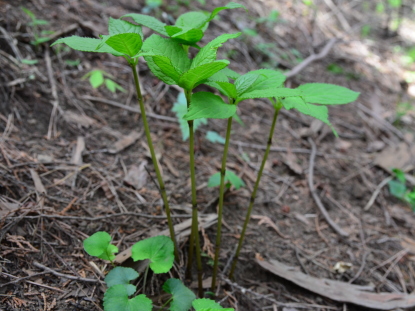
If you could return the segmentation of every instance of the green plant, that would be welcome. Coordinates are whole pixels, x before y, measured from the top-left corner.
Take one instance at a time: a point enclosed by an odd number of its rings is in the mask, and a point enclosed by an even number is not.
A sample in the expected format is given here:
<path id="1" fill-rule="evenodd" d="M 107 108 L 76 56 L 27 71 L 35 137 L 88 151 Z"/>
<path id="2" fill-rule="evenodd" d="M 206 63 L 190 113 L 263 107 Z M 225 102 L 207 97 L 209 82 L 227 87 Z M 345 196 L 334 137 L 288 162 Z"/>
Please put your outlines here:
<path id="1" fill-rule="evenodd" d="M 104 307 L 105 311 L 148 311 L 153 310 L 153 301 L 146 296 L 145 291 L 148 270 L 152 270 L 154 274 L 168 273 L 173 266 L 174 256 L 174 245 L 171 239 L 165 236 L 157 236 L 142 240 L 133 245 L 132 250 L 132 258 L 134 261 L 145 260 L 147 261 L 141 289 L 137 289 L 137 286 L 130 283 L 140 277 L 139 273 L 134 269 L 126 267 L 115 266 L 113 261 L 118 250 L 116 246 L 111 243 L 111 236 L 106 232 L 97 232 L 83 241 L 84 249 L 89 255 L 105 260 L 109 260 L 113 267 L 107 274 L 105 278 L 105 282 L 107 286 L 104 296 Z M 196 299 L 194 293 L 189 289 L 178 279 L 170 278 L 164 284 L 162 288 L 169 296 L 162 306 L 157 306 L 157 310 L 163 310 L 169 306 L 169 310 L 174 311 L 187 311 L 192 307 L 197 311 L 203 311 L 226 310 L 230 311 L 235 309 L 225 309 L 211 299 Z M 137 291 L 143 294 L 135 295 Z"/>
<path id="2" fill-rule="evenodd" d="M 390 193 L 395 197 L 405 202 L 411 207 L 414 212 L 415 210 L 415 187 L 412 191 L 406 187 L 406 180 L 405 173 L 402 171 L 398 169 L 393 169 L 392 171 L 394 172 L 396 179 L 389 181 L 388 185 Z"/>
<path id="3" fill-rule="evenodd" d="M 42 26 L 49 25 L 48 21 L 42 19 L 38 19 L 34 13 L 28 9 L 24 7 L 21 7 L 21 10 L 28 15 L 31 20 L 27 25 L 32 28 L 34 38 L 35 39 L 31 41 L 31 44 L 36 46 L 40 44 L 51 40 L 52 39 L 46 35 L 50 35 L 54 33 L 53 31 L 45 30 L 40 30 L 39 27 Z"/>
<path id="4" fill-rule="evenodd" d="M 92 70 L 85 75 L 80 79 L 84 79 L 89 78 L 89 81 L 92 87 L 96 89 L 102 85 L 105 85 L 107 89 L 113 93 L 114 93 L 118 90 L 122 92 L 126 92 L 127 91 L 114 81 L 113 80 L 111 80 L 115 78 L 103 70 Z"/>
<path id="5" fill-rule="evenodd" d="M 159 79 L 169 85 L 177 85 L 183 89 L 172 109 L 176 113 L 184 140 L 189 139 L 189 165 L 191 184 L 192 221 L 186 275 L 190 278 L 194 254 L 196 258 L 198 281 L 198 296 L 202 297 L 202 264 L 198 225 L 194 147 L 194 132 L 197 126 L 205 124 L 209 118 L 227 119 L 226 133 L 224 138 L 215 132 L 208 132 L 207 139 L 220 142 L 224 145 L 221 164 L 221 170 L 209 179 L 209 186 L 219 186 L 218 222 L 217 227 L 211 289 L 215 290 L 218 273 L 225 190 L 232 185 L 237 189 L 245 184 L 235 173 L 226 169 L 227 159 L 231 136 L 233 119 L 242 123 L 236 113 L 238 103 L 250 99 L 269 99 L 275 110 L 265 152 L 251 196 L 237 251 L 232 264 L 231 275 L 233 275 L 255 200 L 260 181 L 271 146 L 278 115 L 281 109 L 295 109 L 301 113 L 318 119 L 327 124 L 338 135 L 328 119 L 328 105 L 345 104 L 355 100 L 359 94 L 343 87 L 321 83 L 308 83 L 293 89 L 284 87 L 285 77 L 281 72 L 267 69 L 255 70 L 241 75 L 227 68 L 230 62 L 225 59 L 217 59 L 218 49 L 229 40 L 239 37 L 241 33 L 220 35 L 203 46 L 199 45 L 211 21 L 221 10 L 243 8 L 241 4 L 231 2 L 225 6 L 217 8 L 210 12 L 188 12 L 178 17 L 174 25 L 168 25 L 150 16 L 134 13 L 125 15 L 120 19 L 109 19 L 109 35 L 101 35 L 100 39 L 79 37 L 75 36 L 60 39 L 53 44 L 63 43 L 74 49 L 87 52 L 107 53 L 124 58 L 132 70 L 139 104 L 145 131 L 167 217 L 172 242 L 164 242 L 160 240 L 144 240 L 133 246 L 133 260 L 149 259 L 150 263 L 144 273 L 142 291 L 143 295 L 145 290 L 145 282 L 149 269 L 156 273 L 164 273 L 170 269 L 174 259 L 178 260 L 178 250 L 165 187 L 155 155 L 141 92 L 137 70 L 138 58 L 143 56 L 152 73 Z M 136 288 L 130 286 L 131 277 L 137 277 L 134 272 L 117 269 L 113 272 L 115 281 L 110 277 L 106 282 L 110 286 L 104 298 L 104 308 L 114 308 L 121 305 L 131 310 L 140 303 L 145 305 L 146 297 L 142 295 L 129 299 Z M 180 281 L 169 281 L 162 288 L 173 296 L 166 304 L 170 304 L 170 309 L 179 311 L 190 307 L 189 300 L 177 297 L 192 296 Z M 100 233 L 101 237 L 93 245 L 91 255 L 111 261 L 117 249 L 110 245 L 110 236 Z M 197 310 L 215 310 L 221 308 L 213 302 L 202 300 L 193 300 L 193 307 Z M 223 95 L 216 95 L 211 92 L 194 92 L 195 88 L 202 84 L 215 88 Z M 147 27 L 157 33 L 144 39 L 141 26 Z M 291 50 L 291 54 L 298 60 L 303 56 L 296 50 Z M 102 75 L 94 85 L 98 85 L 106 77 Z M 192 59 L 189 52 L 190 48 L 196 49 Z M 179 300 L 188 301 L 184 307 Z M 126 21 L 129 17 L 133 22 Z"/>

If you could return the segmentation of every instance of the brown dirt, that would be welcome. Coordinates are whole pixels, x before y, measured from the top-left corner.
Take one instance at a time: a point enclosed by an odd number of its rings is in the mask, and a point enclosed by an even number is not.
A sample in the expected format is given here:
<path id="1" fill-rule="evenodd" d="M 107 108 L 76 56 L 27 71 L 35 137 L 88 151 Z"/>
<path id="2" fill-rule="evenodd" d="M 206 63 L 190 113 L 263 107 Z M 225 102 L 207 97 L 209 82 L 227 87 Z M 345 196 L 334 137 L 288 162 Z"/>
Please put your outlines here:
<path id="1" fill-rule="evenodd" d="M 357 102 L 344 107 L 330 107 L 331 120 L 341 136 L 336 139 L 326 127 L 314 132 L 312 120 L 291 111 L 281 114 L 274 136 L 274 147 L 282 148 L 270 154 L 253 214 L 269 217 L 282 234 L 259 222 L 258 216 L 252 219 L 237 271 L 236 282 L 240 287 L 224 284 L 219 293 L 222 305 L 241 310 L 267 310 L 279 303 L 278 310 L 298 310 L 360 310 L 357 306 L 343 304 L 318 296 L 266 272 L 254 262 L 255 254 L 296 267 L 313 276 L 340 280 L 362 285 L 373 284 L 378 292 L 413 292 L 415 288 L 414 246 L 408 247 L 415 239 L 413 212 L 402 202 L 392 197 L 386 187 L 382 189 L 372 207 L 367 212 L 363 209 L 377 186 L 390 174 L 376 164 L 375 159 L 380 152 L 415 134 L 415 115 L 411 111 L 402 119 L 396 119 L 397 103 L 415 101 L 406 91 L 413 86 L 404 82 L 405 71 L 415 70 L 414 65 L 403 66 L 393 46 L 409 47 L 412 43 L 400 32 L 385 37 L 386 18 L 358 0 L 354 6 L 341 1 L 334 1 L 340 9 L 340 17 L 324 4 L 320 4 L 316 13 L 300 1 L 285 1 L 284 5 L 270 1 L 252 2 L 242 1 L 249 9 L 249 15 L 239 11 L 224 11 L 219 20 L 212 23 L 206 39 L 211 39 L 221 33 L 257 27 L 258 36 L 245 35 L 221 49 L 222 57 L 231 57 L 231 68 L 241 73 L 260 68 L 266 63 L 283 70 L 291 69 L 313 52 L 318 52 L 332 36 L 342 39 L 324 59 L 313 63 L 287 82 L 292 86 L 309 82 L 327 82 L 345 86 L 362 93 Z M 62 47 L 49 49 L 48 44 L 32 46 L 33 30 L 27 25 L 29 19 L 19 7 L 23 5 L 51 23 L 42 29 L 61 31 L 75 23 L 78 27 L 61 35 L 94 36 L 105 32 L 108 16 L 119 17 L 128 12 L 139 12 L 144 5 L 128 0 L 108 0 L 105 5 L 93 0 L 70 2 L 42 0 L 4 2 L 0 0 L 0 25 L 4 30 L 0 37 L 0 212 L 0 310 L 101 310 L 103 289 L 99 282 L 83 282 L 55 275 L 39 267 L 36 262 L 63 274 L 99 280 L 82 248 L 82 240 L 97 231 L 108 231 L 121 250 L 167 226 L 165 220 L 153 217 L 164 214 L 157 189 L 145 170 L 139 175 L 145 182 L 141 188 L 135 189 L 122 181 L 131 168 L 147 161 L 149 172 L 154 175 L 139 115 L 86 97 L 90 96 L 136 107 L 129 67 L 119 59 L 105 55 L 77 52 Z M 221 260 L 222 268 L 231 256 L 239 234 L 263 152 L 260 146 L 265 146 L 273 108 L 264 101 L 245 101 L 238 107 L 245 126 L 234 123 L 228 166 L 246 182 L 247 187 L 227 194 Z M 171 108 L 178 94 L 177 88 L 163 86 L 140 62 L 142 82 L 148 110 L 156 116 L 149 119 L 175 216 L 189 214 L 190 189 L 187 144 L 183 142 L 177 122 L 156 117 L 163 116 L 174 118 Z M 208 178 L 219 169 L 223 145 L 211 143 L 204 138 L 207 129 L 223 133 L 227 122 L 211 119 L 197 134 L 196 153 L 199 209 L 203 213 L 214 212 L 218 189 L 205 186 Z M 333 220 L 350 235 L 343 239 L 324 220 L 311 196 L 307 182 L 311 148 L 307 136 L 318 145 L 313 178 L 317 192 Z M 112 94 L 103 87 L 94 90 L 82 77 L 92 69 L 101 69 L 111 74 L 128 93 Z M 128 148 L 113 154 L 108 152 L 117 140 L 133 131 L 140 133 L 140 138 Z M 71 160 L 79 137 L 83 137 L 86 147 L 82 159 L 82 168 Z M 272 8 L 278 10 L 281 16 L 276 23 L 256 23 L 257 17 L 266 17 Z M 352 263 L 352 268 L 343 274 L 335 273 L 332 266 L 341 261 Z M 166 6 L 162 8 L 173 17 L 186 10 L 185 5 Z M 214 0 L 203 6 L 192 0 L 190 7 L 211 9 L 222 4 Z M 150 217 L 122 215 L 101 219 L 97 217 L 126 212 L 142 213 Z M 370 38 L 360 37 L 360 28 L 366 24 L 371 26 Z M 18 63 L 19 53 L 23 58 L 39 61 L 34 66 Z M 53 83 L 56 87 L 59 108 L 53 113 Z M 398 134 L 376 121 L 376 117 L 394 125 Z M 344 69 L 336 74 L 326 69 L 332 63 Z M 47 192 L 42 195 L 35 183 L 37 175 Z M 212 244 L 216 233 L 213 227 L 205 231 Z M 80 59 L 80 65 L 70 66 L 64 61 Z M 212 270 L 205 260 L 205 278 L 210 276 Z M 409 4 L 402 14 L 411 20 Z M 52 77 L 48 76 L 48 57 L 52 65 Z M 182 244 L 183 261 L 187 259 L 186 246 Z M 273 47 L 260 51 L 261 43 Z M 366 106 L 371 114 L 365 113 L 358 105 Z M 241 287 L 250 289 L 252 293 L 243 293 Z M 157 279 L 153 278 L 153 287 L 157 289 Z M 343 17 L 351 29 L 340 21 Z M 103 262 L 95 261 L 102 269 Z M 184 218 L 175 218 L 177 224 Z"/>

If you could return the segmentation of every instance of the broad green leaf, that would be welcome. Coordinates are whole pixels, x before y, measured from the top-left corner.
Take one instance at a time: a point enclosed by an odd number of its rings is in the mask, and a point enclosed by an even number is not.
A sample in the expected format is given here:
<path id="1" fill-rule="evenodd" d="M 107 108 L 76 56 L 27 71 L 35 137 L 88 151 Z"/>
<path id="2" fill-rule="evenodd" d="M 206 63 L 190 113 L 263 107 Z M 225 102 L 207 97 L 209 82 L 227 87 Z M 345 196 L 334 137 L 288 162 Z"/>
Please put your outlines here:
<path id="1" fill-rule="evenodd" d="M 225 103 L 221 97 L 213 94 L 209 92 L 199 92 L 192 95 L 190 106 L 187 114 L 182 117 L 187 120 L 192 120 L 202 118 L 216 118 L 221 119 L 228 118 L 232 116 L 236 113 L 236 105 L 230 105 Z"/>
<path id="2" fill-rule="evenodd" d="M 221 135 L 214 131 L 208 131 L 206 134 L 206 139 L 213 143 L 216 143 L 225 144 L 225 138 L 221 136 Z"/>
<path id="3" fill-rule="evenodd" d="M 266 98 L 275 97 L 279 98 L 284 97 L 297 97 L 302 95 L 301 91 L 297 89 L 281 88 L 273 88 L 269 89 L 261 90 L 256 90 L 244 93 L 238 97 L 238 99 L 259 98 Z"/>
<path id="4" fill-rule="evenodd" d="M 202 27 L 207 27 L 207 23 L 210 15 L 204 12 L 186 12 L 178 17 L 175 23 L 175 26 L 177 26 L 181 28 L 186 28 L 184 27 L 203 30 L 202 31 L 206 30 L 206 28 L 203 29 Z"/>
<path id="5" fill-rule="evenodd" d="M 165 28 L 171 39 L 180 44 L 189 45 L 190 45 L 194 46 L 196 42 L 198 42 L 203 38 L 204 34 L 202 30 L 186 27 L 182 28 L 175 26 L 166 26 Z"/>
<path id="6" fill-rule="evenodd" d="M 220 11 L 227 9 L 231 9 L 242 8 L 246 10 L 247 11 L 246 7 L 243 5 L 233 2 L 229 2 L 226 6 L 215 8 L 212 12 L 210 16 L 209 21 L 213 19 Z"/>
<path id="7" fill-rule="evenodd" d="M 67 45 L 71 48 L 79 51 L 88 52 L 110 53 L 115 56 L 122 56 L 123 54 L 114 50 L 111 46 L 104 45 L 97 50 L 97 47 L 101 44 L 102 40 L 94 38 L 88 38 L 76 36 L 70 36 L 72 37 L 61 38 L 54 42 L 51 46 L 61 43 L 63 43 Z"/>
<path id="8" fill-rule="evenodd" d="M 225 60 L 219 60 L 209 63 L 205 64 L 189 70 L 182 75 L 179 81 L 178 85 L 182 87 L 183 89 L 187 90 L 191 90 L 206 79 L 213 75 L 215 73 L 229 65 L 229 61 Z"/>
<path id="9" fill-rule="evenodd" d="M 174 311 L 180 311 L 189 310 L 192 305 L 192 303 L 196 298 L 195 294 L 183 284 L 180 280 L 172 278 L 166 281 L 162 287 L 164 291 L 171 294 L 173 301 L 171 302 L 169 310 Z"/>
<path id="10" fill-rule="evenodd" d="M 105 278 L 105 282 L 106 282 L 108 288 L 112 287 L 112 286 L 121 284 L 124 285 L 127 290 L 128 296 L 129 296 L 133 295 L 136 290 L 136 287 L 129 282 L 137 278 L 138 278 L 139 275 L 134 269 L 125 267 L 116 267 L 110 271 Z"/>
<path id="11" fill-rule="evenodd" d="M 156 55 L 168 57 L 171 61 L 172 65 L 179 70 L 180 74 L 186 71 L 190 68 L 191 61 L 181 45 L 175 42 L 169 38 L 164 38 L 157 35 L 152 35 L 145 41 L 142 47 L 142 51 L 150 52 L 150 51 Z"/>
<path id="12" fill-rule="evenodd" d="M 222 74 L 224 74 L 229 78 L 235 80 L 241 76 L 240 74 L 232 70 L 228 67 L 225 68 L 220 71 L 224 73 Z"/>
<path id="13" fill-rule="evenodd" d="M 355 101 L 358 97 L 360 93 L 356 92 L 344 87 L 331 84 L 319 83 L 310 83 L 299 86 L 297 89 L 301 90 L 303 94 L 303 97 L 306 102 L 317 104 L 331 105 L 346 104 Z"/>
<path id="14" fill-rule="evenodd" d="M 124 286 L 120 284 L 121 285 L 115 285 L 111 287 L 105 292 L 104 297 L 104 307 L 105 311 L 151 311 L 153 306 L 152 305 L 152 301 L 143 294 L 137 296 L 131 299 L 128 299 L 128 294 L 127 290 Z"/>
<path id="15" fill-rule="evenodd" d="M 277 71 L 268 69 L 261 69 L 259 70 L 251 71 L 235 80 L 235 85 L 237 89 L 239 96 L 247 92 L 262 90 L 281 87 L 284 82 L 286 78 L 283 74 Z"/>
<path id="16" fill-rule="evenodd" d="M 231 83 L 227 82 L 217 82 L 217 85 L 221 88 L 222 92 L 224 95 L 234 99 L 238 98 L 237 97 L 237 91 L 235 85 Z"/>
<path id="17" fill-rule="evenodd" d="M 191 65 L 191 69 L 202 65 L 208 63 L 210 63 L 216 60 L 217 50 L 218 48 L 222 46 L 223 43 L 230 39 L 236 38 L 242 34 L 240 33 L 237 33 L 233 34 L 224 34 L 214 39 L 204 46 L 198 53 L 193 60 Z"/>
<path id="18" fill-rule="evenodd" d="M 187 112 L 187 103 L 185 95 L 183 92 L 180 92 L 178 96 L 177 101 L 173 106 L 172 111 L 175 112 L 176 116 L 178 119 L 180 127 L 182 134 L 183 141 L 186 141 L 189 137 L 189 130 L 188 121 L 183 118 L 183 117 Z M 207 123 L 207 119 L 201 118 L 203 119 L 198 119 L 194 120 L 194 125 L 193 123 L 194 131 L 195 131 L 202 125 L 206 125 Z"/>
<path id="19" fill-rule="evenodd" d="M 109 21 L 108 32 L 109 30 L 109 35 L 113 35 L 125 33 L 134 33 L 139 34 L 143 39 L 143 34 L 141 26 L 136 25 L 131 23 L 130 22 L 119 19 L 115 19 L 110 17 Z"/>
<path id="20" fill-rule="evenodd" d="M 142 45 L 143 45 L 142 38 L 139 34 L 135 33 L 121 33 L 123 34 L 118 34 L 110 36 L 105 36 L 104 43 L 106 44 L 118 52 L 127 55 L 131 57 L 135 56 L 141 49 Z"/>
<path id="21" fill-rule="evenodd" d="M 104 79 L 103 72 L 100 70 L 93 70 L 90 75 L 89 80 L 90 83 L 93 88 L 97 88 L 103 84 L 104 83 Z"/>
<path id="22" fill-rule="evenodd" d="M 225 182 L 227 187 L 231 187 L 229 186 L 233 185 L 237 191 L 240 188 L 245 186 L 245 184 L 242 179 L 239 178 L 236 174 L 229 170 L 226 170 L 225 177 Z M 208 183 L 208 187 L 215 187 L 220 185 L 220 172 L 214 174 L 209 178 Z"/>
<path id="23" fill-rule="evenodd" d="M 92 235 L 88 238 L 83 241 L 84 250 L 90 255 L 100 258 L 104 260 L 113 260 L 115 257 L 114 253 L 118 253 L 118 248 L 110 243 L 111 241 L 111 236 L 106 232 L 97 232 Z"/>
<path id="24" fill-rule="evenodd" d="M 156 236 L 140 241 L 133 245 L 132 250 L 132 257 L 134 261 L 140 260 L 144 260 L 148 259 L 150 262 L 150 267 L 154 273 L 166 273 L 172 268 L 174 259 L 174 246 L 172 241 L 169 237 L 165 236 Z"/>
<path id="25" fill-rule="evenodd" d="M 223 308 L 218 302 L 217 304 L 214 300 L 202 298 L 200 299 L 195 299 L 192 304 L 192 305 L 195 310 L 196 311 L 215 311 L 219 310 L 224 311 L 234 311 L 234 309 L 232 308 Z"/>
<path id="26" fill-rule="evenodd" d="M 127 14 L 121 17 L 122 18 L 131 17 L 137 24 L 142 25 L 151 29 L 165 36 L 169 36 L 168 35 L 165 29 L 166 24 L 153 17 L 147 15 L 132 13 L 131 14 Z"/>
<path id="27" fill-rule="evenodd" d="M 294 108 L 303 114 L 308 115 L 317 119 L 325 123 L 330 126 L 335 135 L 337 136 L 337 133 L 329 121 L 328 110 L 326 106 L 313 105 L 305 102 L 302 98 L 298 97 L 289 97 L 282 100 L 282 105 L 283 103 L 284 108 L 288 110 Z"/>
<path id="28" fill-rule="evenodd" d="M 390 193 L 397 198 L 402 199 L 403 199 L 407 190 L 407 188 L 404 184 L 399 181 L 393 180 L 392 180 L 388 182 L 388 184 Z"/>
<path id="29" fill-rule="evenodd" d="M 167 84 L 171 85 L 178 84 L 180 79 L 181 73 L 178 68 L 174 67 L 170 58 L 166 56 L 155 56 L 151 57 L 144 57 L 147 61 L 149 67 L 153 73 L 155 75 L 161 80 Z"/>

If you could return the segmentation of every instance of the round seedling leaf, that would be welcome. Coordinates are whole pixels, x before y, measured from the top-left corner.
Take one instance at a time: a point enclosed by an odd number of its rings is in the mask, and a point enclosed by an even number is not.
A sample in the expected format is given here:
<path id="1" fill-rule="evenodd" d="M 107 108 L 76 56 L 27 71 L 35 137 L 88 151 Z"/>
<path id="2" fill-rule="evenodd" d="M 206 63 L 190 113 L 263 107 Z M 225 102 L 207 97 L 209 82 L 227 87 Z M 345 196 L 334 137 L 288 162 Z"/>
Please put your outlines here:
<path id="1" fill-rule="evenodd" d="M 115 285 L 117 285 L 121 284 L 125 286 L 127 290 L 129 296 L 131 296 L 136 291 L 136 287 L 129 282 L 135 279 L 140 275 L 134 270 L 135 269 L 124 267 L 116 267 L 110 271 L 105 278 L 105 281 L 108 287 L 109 288 Z"/>
<path id="2" fill-rule="evenodd" d="M 108 260 L 112 261 L 115 257 L 114 253 L 118 253 L 118 248 L 110 243 L 111 241 L 111 236 L 106 232 L 97 232 L 91 236 L 85 240 L 84 239 L 83 245 L 85 250 L 89 255 L 97 257 L 104 260 Z"/>
<path id="3" fill-rule="evenodd" d="M 152 301 L 144 295 L 139 295 L 131 299 L 128 299 L 128 294 L 127 290 L 123 285 L 119 284 L 120 285 L 115 285 L 109 288 L 104 295 L 104 307 L 105 311 L 152 311 Z"/>
<path id="4" fill-rule="evenodd" d="M 172 268 L 174 259 L 174 245 L 172 241 L 169 237 L 165 236 L 156 236 L 140 241 L 133 245 L 132 250 L 132 257 L 134 261 L 140 260 L 144 260 L 148 259 L 150 261 L 150 265 L 151 270 L 155 273 L 166 273 Z"/>
<path id="5" fill-rule="evenodd" d="M 195 294 L 179 280 L 174 278 L 167 280 L 163 286 L 163 290 L 172 295 L 173 300 L 171 304 L 169 309 L 172 311 L 178 311 L 189 310 L 192 305 L 193 300 L 196 298 Z"/>

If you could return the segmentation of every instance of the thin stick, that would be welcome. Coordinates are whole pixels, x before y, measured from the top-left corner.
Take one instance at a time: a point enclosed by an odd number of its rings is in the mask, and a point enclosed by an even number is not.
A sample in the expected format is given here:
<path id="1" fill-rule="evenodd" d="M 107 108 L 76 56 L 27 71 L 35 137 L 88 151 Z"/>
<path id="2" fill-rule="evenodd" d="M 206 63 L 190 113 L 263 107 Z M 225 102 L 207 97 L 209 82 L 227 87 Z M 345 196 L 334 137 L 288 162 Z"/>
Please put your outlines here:
<path id="1" fill-rule="evenodd" d="M 368 211 L 375 201 L 380 192 L 382 188 L 390 182 L 393 178 L 392 176 L 385 178 L 376 188 L 370 199 L 363 209 L 364 211 Z"/>
<path id="2" fill-rule="evenodd" d="M 226 164 L 229 145 L 231 129 L 232 125 L 232 117 L 228 118 L 228 119 L 224 150 L 222 158 L 222 162 L 220 176 L 220 184 L 218 214 L 218 219 L 216 240 L 215 249 L 215 254 L 213 270 L 212 279 L 211 290 L 214 292 L 216 288 L 216 281 L 218 270 L 218 265 L 220 252 L 222 223 L 223 207 L 225 187 Z M 230 104 L 234 104 L 231 101 Z"/>
<path id="3" fill-rule="evenodd" d="M 194 248 L 194 244 L 196 244 L 196 249 L 195 247 L 197 265 L 198 281 L 198 294 L 200 298 L 203 296 L 202 269 L 202 265 L 200 249 L 200 244 L 198 224 L 198 213 L 197 204 L 196 183 L 195 164 L 194 151 L 194 124 L 193 120 L 188 120 L 189 130 L 189 147 L 190 167 L 191 183 L 192 217 L 192 223 L 190 239 L 189 252 L 189 257 L 187 269 L 187 275 L 191 278 L 191 269 L 192 265 Z M 188 108 L 191 101 L 192 91 L 190 90 L 185 90 L 185 92 Z"/>
<path id="4" fill-rule="evenodd" d="M 241 234 L 240 239 L 239 237 L 238 247 L 235 254 L 229 276 L 232 280 L 238 259 L 244 240 L 246 232 L 254 204 L 261 177 L 271 148 L 272 143 L 272 139 L 276 124 L 278 115 L 282 106 L 281 104 L 276 107 L 273 118 L 271 127 L 269 133 L 267 145 L 265 153 L 262 161 L 252 193 L 250 199 L 250 203 L 246 215 Z"/>
<path id="5" fill-rule="evenodd" d="M 330 226 L 340 235 L 344 237 L 348 237 L 349 233 L 346 232 L 335 223 L 330 217 L 328 213 L 317 194 L 314 188 L 313 176 L 315 159 L 316 153 L 316 146 L 314 142 L 311 138 L 307 138 L 310 144 L 312 149 L 311 151 L 309 169 L 308 180 L 309 188 L 313 198 L 319 209 L 322 214 Z"/>
<path id="6" fill-rule="evenodd" d="M 157 160 L 153 145 L 144 105 L 144 101 L 142 95 L 140 87 L 138 74 L 136 68 L 136 64 L 129 64 L 133 72 L 135 85 L 136 90 L 141 114 L 146 136 L 151 155 L 157 178 L 166 213 L 170 235 L 171 238 L 174 244 L 174 252 L 176 261 L 180 260 L 179 259 L 179 255 L 175 235 L 168 199 L 164 183 L 159 166 Z"/>
<path id="7" fill-rule="evenodd" d="M 37 262 L 33 262 L 33 265 L 46 271 L 55 275 L 56 276 L 65 278 L 77 281 L 89 282 L 96 283 L 100 283 L 101 281 L 97 279 L 92 279 L 79 277 L 66 274 L 60 273 L 56 271 Z"/>

